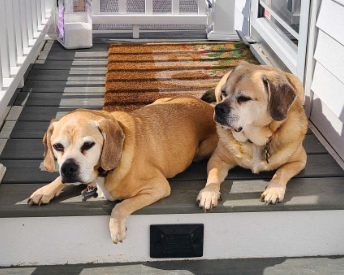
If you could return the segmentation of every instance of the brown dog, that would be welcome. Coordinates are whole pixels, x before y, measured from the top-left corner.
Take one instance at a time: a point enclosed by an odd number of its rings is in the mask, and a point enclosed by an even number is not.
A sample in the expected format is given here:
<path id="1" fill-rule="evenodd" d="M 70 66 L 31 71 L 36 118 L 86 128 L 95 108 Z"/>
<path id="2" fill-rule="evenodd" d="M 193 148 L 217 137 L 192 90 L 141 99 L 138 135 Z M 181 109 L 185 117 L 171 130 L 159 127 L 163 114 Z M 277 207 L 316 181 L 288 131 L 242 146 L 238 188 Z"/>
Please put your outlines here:
<path id="1" fill-rule="evenodd" d="M 215 107 L 214 119 L 217 124 L 217 131 L 219 135 L 219 142 L 217 147 L 210 159 L 207 166 L 208 176 L 206 186 L 202 189 L 197 198 L 200 206 L 207 210 L 217 206 L 220 195 L 220 185 L 227 175 L 229 170 L 238 165 L 245 168 L 251 169 L 253 173 L 278 169 L 260 197 L 267 204 L 275 204 L 283 200 L 288 181 L 305 167 L 307 157 L 302 144 L 308 127 L 308 121 L 302 106 L 304 94 L 302 84 L 296 76 L 268 66 L 256 65 L 242 62 L 224 76 L 214 90 L 205 94 L 204 98 L 209 101 L 212 99 L 218 103 Z"/>
<path id="2" fill-rule="evenodd" d="M 99 189 L 103 191 L 105 197 L 110 200 L 124 200 L 115 206 L 112 212 L 109 225 L 112 239 L 114 243 L 123 241 L 126 237 L 125 221 L 128 215 L 169 195 L 170 187 L 166 178 L 170 178 L 183 171 L 194 161 L 209 157 L 216 147 L 218 140 L 215 124 L 212 118 L 214 108 L 207 103 L 191 96 L 182 96 L 171 99 L 161 99 L 152 104 L 130 113 L 122 112 L 109 113 L 104 111 L 76 110 L 66 115 L 58 121 L 52 121 L 43 140 L 46 149 L 44 165 L 48 171 L 54 171 L 55 166 L 54 157 L 56 157 L 60 168 L 60 175 L 56 180 L 33 193 L 29 200 L 29 204 L 36 204 L 47 203 L 61 192 L 64 187 L 69 184 L 97 184 Z"/>

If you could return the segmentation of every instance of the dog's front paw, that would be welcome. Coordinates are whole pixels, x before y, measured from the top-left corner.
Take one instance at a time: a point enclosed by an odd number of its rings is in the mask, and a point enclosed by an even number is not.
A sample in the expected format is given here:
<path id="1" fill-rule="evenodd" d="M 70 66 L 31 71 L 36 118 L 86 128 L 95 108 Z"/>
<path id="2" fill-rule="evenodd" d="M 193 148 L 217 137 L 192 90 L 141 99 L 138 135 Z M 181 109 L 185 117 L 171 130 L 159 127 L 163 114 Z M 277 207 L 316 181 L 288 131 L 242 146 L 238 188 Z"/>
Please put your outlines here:
<path id="1" fill-rule="evenodd" d="M 283 201 L 286 188 L 284 185 L 277 184 L 272 182 L 270 182 L 267 186 L 265 190 L 261 195 L 260 200 L 261 198 L 261 201 L 265 202 L 266 205 L 271 204 L 276 204 Z"/>
<path id="2" fill-rule="evenodd" d="M 199 207 L 203 208 L 204 212 L 213 208 L 214 206 L 215 208 L 218 204 L 218 200 L 220 199 L 221 195 L 218 187 L 212 184 L 210 184 L 201 190 L 197 198 L 197 200 L 199 203 Z"/>
<path id="3" fill-rule="evenodd" d="M 124 221 L 123 222 L 119 222 L 116 218 L 110 218 L 109 227 L 111 235 L 112 240 L 114 244 L 117 244 L 118 242 L 122 242 L 126 237 L 127 236 L 126 229 Z"/>
<path id="4" fill-rule="evenodd" d="M 52 186 L 46 185 L 36 190 L 30 197 L 28 201 L 28 204 L 32 205 L 33 204 L 39 204 L 37 205 L 45 204 L 49 203 L 54 197 L 59 195 L 61 193 L 62 189 L 61 190 L 57 190 L 50 187 Z"/>

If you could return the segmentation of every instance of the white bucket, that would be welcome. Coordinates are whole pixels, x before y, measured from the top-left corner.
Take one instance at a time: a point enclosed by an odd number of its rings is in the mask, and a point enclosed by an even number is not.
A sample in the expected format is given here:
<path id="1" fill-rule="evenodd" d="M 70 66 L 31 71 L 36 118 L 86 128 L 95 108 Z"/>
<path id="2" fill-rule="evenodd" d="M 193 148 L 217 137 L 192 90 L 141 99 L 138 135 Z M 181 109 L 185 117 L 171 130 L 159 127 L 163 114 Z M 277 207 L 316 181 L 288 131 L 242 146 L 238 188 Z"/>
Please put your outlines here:
<path id="1" fill-rule="evenodd" d="M 89 48 L 92 47 L 92 22 L 90 13 L 90 9 L 91 3 L 87 0 L 59 0 L 58 16 L 57 27 L 57 40 L 67 49 Z"/>

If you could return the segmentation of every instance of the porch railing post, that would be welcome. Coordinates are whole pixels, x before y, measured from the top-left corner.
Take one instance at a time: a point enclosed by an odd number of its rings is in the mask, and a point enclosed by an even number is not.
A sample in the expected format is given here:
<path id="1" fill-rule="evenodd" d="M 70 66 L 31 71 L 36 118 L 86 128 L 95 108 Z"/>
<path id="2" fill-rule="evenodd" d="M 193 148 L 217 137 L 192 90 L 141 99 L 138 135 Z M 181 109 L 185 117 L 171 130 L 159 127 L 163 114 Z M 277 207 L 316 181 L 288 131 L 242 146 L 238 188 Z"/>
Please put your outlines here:
<path id="1" fill-rule="evenodd" d="M 32 11 L 32 4 L 31 0 L 25 0 L 26 7 L 27 8 L 23 10 L 26 12 L 27 32 L 28 32 L 28 45 L 30 45 L 30 40 L 33 40 L 34 36 L 33 22 Z"/>
<path id="2" fill-rule="evenodd" d="M 21 22 L 20 26 L 22 35 L 23 47 L 23 49 L 28 48 L 29 44 L 29 33 L 27 19 L 26 4 L 26 0 L 19 0 L 20 12 L 21 18 Z M 23 53 L 25 53 L 24 50 Z"/>
<path id="3" fill-rule="evenodd" d="M 5 78 L 10 78 L 11 75 L 10 64 L 9 48 L 7 31 L 8 23 L 5 6 L 5 2 L 4 0 L 0 0 L 0 49 L 1 61 L 2 77 Z M 4 86 L 4 82 L 3 85 L 1 86 Z"/>
<path id="4" fill-rule="evenodd" d="M 13 0 L 13 17 L 17 19 L 15 21 L 14 19 L 14 24 L 16 43 L 16 49 L 18 58 L 21 58 L 23 55 L 23 35 L 21 27 L 22 21 L 23 19 L 21 15 L 20 2 L 19 0 Z M 19 64 L 22 63 L 18 60 L 17 60 Z"/>
<path id="5" fill-rule="evenodd" d="M 93 0 L 92 3 L 92 14 L 95 15 L 99 15 L 100 13 L 100 1 L 102 0 Z"/>
<path id="6" fill-rule="evenodd" d="M 213 28 L 208 34 L 208 40 L 239 40 L 238 36 L 235 30 L 235 0 L 214 0 L 213 24 Z"/>
<path id="7" fill-rule="evenodd" d="M 205 6 L 206 8 L 205 1 L 207 0 L 198 0 L 198 15 L 204 15 L 205 13 Z"/>
<path id="8" fill-rule="evenodd" d="M 153 13 L 153 0 L 146 0 L 145 3 L 145 14 L 148 15 L 152 15 Z"/>
<path id="9" fill-rule="evenodd" d="M 126 0 L 118 0 L 118 10 L 119 14 L 126 14 L 127 7 L 126 2 Z"/>
<path id="10" fill-rule="evenodd" d="M 179 0 L 172 0 L 172 14 L 175 15 L 179 14 Z"/>
<path id="11" fill-rule="evenodd" d="M 51 22 L 51 17 L 49 20 L 49 10 L 46 10 L 46 3 L 51 2 L 52 6 L 56 4 L 56 0 L 0 0 L 0 89 L 0 118 L 8 108 L 8 104 L 16 90 L 22 84 L 24 75 L 28 67 L 36 57 L 49 26 Z"/>
<path id="12" fill-rule="evenodd" d="M 15 18 L 13 12 L 13 5 L 12 1 L 5 1 L 5 6 L 7 18 L 7 29 L 4 31 L 7 31 L 8 45 L 10 65 L 10 67 L 16 67 L 17 65 L 17 52 L 16 41 L 14 23 L 12 19 L 10 18 Z"/>

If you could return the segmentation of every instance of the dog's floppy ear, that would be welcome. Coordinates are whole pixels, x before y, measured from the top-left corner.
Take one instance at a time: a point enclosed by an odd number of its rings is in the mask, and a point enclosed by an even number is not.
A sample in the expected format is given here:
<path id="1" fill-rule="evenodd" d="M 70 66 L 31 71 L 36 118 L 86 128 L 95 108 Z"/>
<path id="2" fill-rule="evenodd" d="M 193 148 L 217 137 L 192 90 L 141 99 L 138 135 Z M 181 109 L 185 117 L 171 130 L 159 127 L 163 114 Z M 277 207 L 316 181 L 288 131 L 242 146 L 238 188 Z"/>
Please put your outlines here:
<path id="1" fill-rule="evenodd" d="M 44 159 L 43 164 L 45 169 L 50 172 L 54 172 L 55 168 L 55 163 L 53 151 L 51 142 L 51 138 L 54 128 L 54 126 L 57 121 L 56 119 L 52 119 L 50 124 L 48 128 L 46 133 L 44 134 L 43 141 L 44 146 L 45 150 Z"/>
<path id="2" fill-rule="evenodd" d="M 114 119 L 110 118 L 105 118 L 101 120 L 100 119 L 98 127 L 100 131 L 103 136 L 103 146 L 102 153 L 100 159 L 100 164 L 102 168 L 106 171 L 113 170 L 119 165 L 122 155 L 123 146 L 125 137 L 124 133 L 118 122 Z"/>
<path id="3" fill-rule="evenodd" d="M 268 99 L 268 106 L 271 117 L 276 121 L 281 121 L 287 118 L 288 112 L 292 104 L 296 98 L 296 94 L 294 89 L 285 77 L 276 73 L 272 73 L 267 76 L 264 74 L 263 79 L 264 85 L 267 93 Z"/>
<path id="4" fill-rule="evenodd" d="M 222 89 L 223 87 L 226 83 L 229 77 L 229 76 L 233 70 L 232 70 L 228 72 L 221 78 L 221 79 L 217 85 L 215 89 L 215 95 L 217 104 L 218 103 L 222 101 L 222 96 L 221 98 L 222 93 Z"/>

